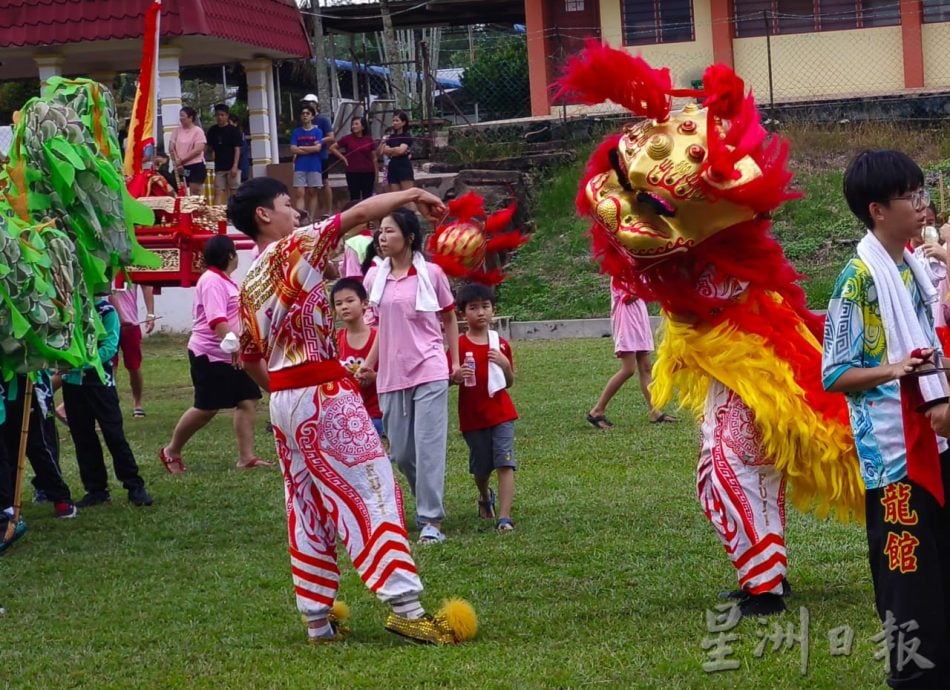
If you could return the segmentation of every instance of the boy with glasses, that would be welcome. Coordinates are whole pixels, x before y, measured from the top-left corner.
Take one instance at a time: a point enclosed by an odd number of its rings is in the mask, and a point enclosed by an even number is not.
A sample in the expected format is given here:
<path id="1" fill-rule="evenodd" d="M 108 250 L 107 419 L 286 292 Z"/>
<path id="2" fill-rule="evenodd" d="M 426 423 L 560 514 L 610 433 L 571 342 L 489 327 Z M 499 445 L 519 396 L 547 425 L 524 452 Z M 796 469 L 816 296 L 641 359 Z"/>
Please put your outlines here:
<path id="1" fill-rule="evenodd" d="M 929 360 L 941 356 L 930 309 L 937 296 L 921 265 L 904 246 L 921 231 L 929 199 L 921 169 L 903 153 L 886 151 L 863 151 L 847 166 L 843 191 L 853 213 L 869 228 L 854 257 L 841 272 L 828 305 L 823 346 L 822 379 L 826 390 L 846 394 L 862 477 L 866 486 L 867 540 L 877 609 L 890 653 L 890 687 L 944 687 L 950 670 L 945 652 L 950 646 L 950 514 L 944 501 L 950 490 L 950 453 L 943 437 L 949 433 L 947 381 L 943 371 L 925 371 Z"/>

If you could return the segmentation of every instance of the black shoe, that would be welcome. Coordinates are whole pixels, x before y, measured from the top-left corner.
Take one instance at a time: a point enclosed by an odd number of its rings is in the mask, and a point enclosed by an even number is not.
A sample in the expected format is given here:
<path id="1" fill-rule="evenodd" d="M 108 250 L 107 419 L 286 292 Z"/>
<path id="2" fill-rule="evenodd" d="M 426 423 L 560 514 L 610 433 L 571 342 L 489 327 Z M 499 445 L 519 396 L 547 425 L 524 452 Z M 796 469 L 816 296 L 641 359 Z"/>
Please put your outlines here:
<path id="1" fill-rule="evenodd" d="M 75 504 L 78 508 L 85 508 L 111 502 L 111 497 L 108 491 L 94 491 L 92 492 L 87 492 L 84 497 Z"/>
<path id="2" fill-rule="evenodd" d="M 744 593 L 744 597 L 740 598 L 738 606 L 743 617 L 751 617 L 772 615 L 784 612 L 786 609 L 782 596 L 780 595 L 768 593 L 757 595 Z"/>
<path id="3" fill-rule="evenodd" d="M 134 505 L 139 507 L 144 506 L 151 506 L 153 503 L 153 498 L 151 497 L 143 486 L 132 489 L 128 491 L 128 500 Z"/>
<path id="4" fill-rule="evenodd" d="M 720 599 L 731 600 L 739 600 L 743 598 L 746 593 L 744 590 L 738 589 L 736 590 L 719 592 L 718 596 Z M 792 588 L 787 578 L 783 578 L 782 583 L 783 590 L 781 596 L 784 597 L 788 597 L 792 595 Z"/>

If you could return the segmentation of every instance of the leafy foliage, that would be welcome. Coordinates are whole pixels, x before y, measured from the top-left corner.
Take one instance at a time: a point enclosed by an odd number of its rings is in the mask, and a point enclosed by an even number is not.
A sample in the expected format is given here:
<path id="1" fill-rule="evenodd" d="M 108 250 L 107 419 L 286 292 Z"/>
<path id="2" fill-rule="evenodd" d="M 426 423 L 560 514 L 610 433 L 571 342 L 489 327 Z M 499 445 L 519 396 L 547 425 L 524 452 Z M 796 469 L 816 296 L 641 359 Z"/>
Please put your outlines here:
<path id="1" fill-rule="evenodd" d="M 530 114 L 530 104 L 528 66 L 526 40 L 524 36 L 509 35 L 494 39 L 479 50 L 472 65 L 466 69 L 461 79 L 463 86 L 483 109 L 500 118 L 524 116 Z"/>

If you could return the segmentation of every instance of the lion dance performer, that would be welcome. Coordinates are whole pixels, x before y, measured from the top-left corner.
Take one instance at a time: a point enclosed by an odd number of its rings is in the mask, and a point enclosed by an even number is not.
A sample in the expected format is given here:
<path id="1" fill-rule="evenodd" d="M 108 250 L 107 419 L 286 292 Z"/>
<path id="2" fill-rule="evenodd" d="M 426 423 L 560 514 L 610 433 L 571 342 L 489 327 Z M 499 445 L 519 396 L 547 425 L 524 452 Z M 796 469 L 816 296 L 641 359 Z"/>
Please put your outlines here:
<path id="1" fill-rule="evenodd" d="M 603 269 L 638 297 L 659 303 L 666 319 L 654 371 L 653 397 L 657 408 L 667 404 L 677 388 L 683 405 L 702 415 L 702 442 L 697 475 L 698 499 L 736 568 L 740 589 L 733 594 L 744 616 L 784 611 L 787 558 L 784 538 L 786 480 L 795 506 L 826 516 L 834 506 L 839 518 L 864 514 L 860 478 L 844 397 L 824 392 L 820 378 L 822 323 L 807 308 L 797 275 L 770 232 L 770 213 L 796 195 L 787 189 L 792 175 L 786 168 L 787 142 L 764 131 L 753 98 L 732 70 L 719 64 L 706 69 L 701 90 L 673 90 L 668 69 L 655 69 L 639 58 L 592 41 L 568 63 L 558 91 L 591 105 L 610 100 L 645 118 L 606 140 L 590 159 L 576 203 L 581 214 L 592 216 L 591 243 Z M 672 97 L 692 97 L 698 100 L 673 111 Z"/>

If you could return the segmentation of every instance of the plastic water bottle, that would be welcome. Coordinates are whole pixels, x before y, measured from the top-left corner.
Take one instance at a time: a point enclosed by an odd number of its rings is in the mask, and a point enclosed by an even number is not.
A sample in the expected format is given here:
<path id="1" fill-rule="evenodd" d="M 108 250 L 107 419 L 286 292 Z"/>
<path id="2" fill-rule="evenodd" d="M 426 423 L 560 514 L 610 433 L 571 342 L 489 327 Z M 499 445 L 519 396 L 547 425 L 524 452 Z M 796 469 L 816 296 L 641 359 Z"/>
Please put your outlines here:
<path id="1" fill-rule="evenodd" d="M 472 352 L 467 352 L 463 360 L 464 375 L 463 382 L 465 387 L 473 387 L 476 385 L 475 366 L 474 356 Z"/>
<path id="2" fill-rule="evenodd" d="M 932 226 L 925 226 L 922 230 L 922 238 L 925 242 L 934 243 L 938 243 L 940 238 L 939 236 L 939 232 L 936 227 Z"/>

